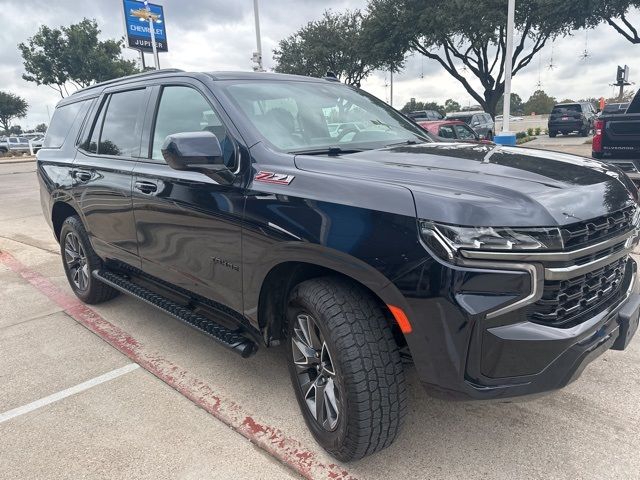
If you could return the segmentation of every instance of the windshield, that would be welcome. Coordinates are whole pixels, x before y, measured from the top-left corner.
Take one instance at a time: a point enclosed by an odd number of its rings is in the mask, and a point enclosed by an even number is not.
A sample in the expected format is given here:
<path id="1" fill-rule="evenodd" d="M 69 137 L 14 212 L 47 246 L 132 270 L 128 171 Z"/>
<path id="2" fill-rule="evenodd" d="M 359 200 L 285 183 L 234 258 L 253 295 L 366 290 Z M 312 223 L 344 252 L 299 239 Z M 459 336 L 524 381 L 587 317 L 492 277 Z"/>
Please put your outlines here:
<path id="1" fill-rule="evenodd" d="M 447 117 L 449 119 L 462 121 L 468 124 L 471 124 L 472 119 L 472 115 L 452 115 Z"/>
<path id="2" fill-rule="evenodd" d="M 360 150 L 378 148 L 393 144 L 429 141 L 426 133 L 383 102 L 363 92 L 338 83 L 323 82 L 269 81 L 249 81 L 227 85 L 225 90 L 230 98 L 242 111 L 254 127 L 277 149 L 290 152 L 338 147 L 343 150 Z"/>

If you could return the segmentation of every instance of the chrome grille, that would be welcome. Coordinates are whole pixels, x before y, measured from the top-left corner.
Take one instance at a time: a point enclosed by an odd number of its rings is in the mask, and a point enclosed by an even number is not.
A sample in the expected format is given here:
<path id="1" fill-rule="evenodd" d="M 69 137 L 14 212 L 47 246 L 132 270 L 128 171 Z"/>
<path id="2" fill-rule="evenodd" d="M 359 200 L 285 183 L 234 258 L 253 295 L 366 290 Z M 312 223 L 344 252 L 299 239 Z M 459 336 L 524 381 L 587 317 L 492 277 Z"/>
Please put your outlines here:
<path id="1" fill-rule="evenodd" d="M 625 281 L 625 275 L 627 268 L 627 256 L 589 273 L 566 280 L 558 281 L 545 281 L 543 293 L 541 299 L 527 307 L 529 319 L 534 322 L 557 327 L 568 327 L 587 319 L 581 316 L 589 311 L 591 317 L 618 299 Z"/>
<path id="2" fill-rule="evenodd" d="M 636 206 L 633 205 L 614 213 L 585 221 L 567 225 L 561 228 L 561 233 L 564 240 L 564 249 L 570 249 L 583 246 L 608 239 L 626 231 L 631 229 Z"/>

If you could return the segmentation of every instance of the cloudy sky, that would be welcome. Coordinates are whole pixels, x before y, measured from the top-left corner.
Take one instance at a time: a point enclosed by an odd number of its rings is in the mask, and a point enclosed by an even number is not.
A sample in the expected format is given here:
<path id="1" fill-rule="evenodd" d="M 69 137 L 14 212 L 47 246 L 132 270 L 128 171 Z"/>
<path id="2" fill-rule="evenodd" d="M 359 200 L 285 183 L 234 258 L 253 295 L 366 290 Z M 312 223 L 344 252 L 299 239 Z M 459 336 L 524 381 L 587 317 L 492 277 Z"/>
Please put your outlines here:
<path id="1" fill-rule="evenodd" d="M 161 67 L 175 67 L 187 70 L 251 70 L 250 58 L 255 46 L 252 0 L 157 0 L 164 5 L 169 52 L 161 55 Z M 633 46 L 608 26 L 603 25 L 587 34 L 580 32 L 549 45 L 529 67 L 514 78 L 513 90 L 526 100 L 540 81 L 544 90 L 559 99 L 587 97 L 612 96 L 616 65 L 630 64 L 632 80 L 640 75 L 640 45 Z M 0 11 L 4 20 L 0 34 L 0 90 L 12 91 L 26 98 L 30 105 L 28 117 L 17 122 L 27 129 L 41 122 L 48 122 L 47 107 L 51 113 L 59 98 L 57 93 L 45 86 L 37 86 L 22 80 L 23 67 L 17 44 L 35 33 L 39 25 L 60 26 L 80 21 L 84 17 L 97 19 L 104 38 L 120 38 L 124 32 L 121 0 L 28 0 L 28 9 L 24 0 L 0 0 Z M 319 18 L 325 9 L 365 8 L 367 0 L 260 0 L 264 63 L 267 69 L 273 68 L 272 52 L 279 40 L 291 34 L 308 21 Z M 442 71 L 437 63 L 417 56 L 409 58 L 406 70 L 395 78 L 394 105 L 400 107 L 411 98 L 442 102 L 452 97 L 464 105 L 472 101 L 463 88 Z M 367 80 L 362 87 L 383 99 L 389 100 L 388 76 L 382 71 Z M 126 58 L 137 58 L 137 52 L 125 50 Z M 640 13 L 631 17 L 635 25 L 640 25 Z M 579 58 L 586 47 L 590 56 L 585 60 Z M 548 68 L 552 56 L 555 69 Z"/>

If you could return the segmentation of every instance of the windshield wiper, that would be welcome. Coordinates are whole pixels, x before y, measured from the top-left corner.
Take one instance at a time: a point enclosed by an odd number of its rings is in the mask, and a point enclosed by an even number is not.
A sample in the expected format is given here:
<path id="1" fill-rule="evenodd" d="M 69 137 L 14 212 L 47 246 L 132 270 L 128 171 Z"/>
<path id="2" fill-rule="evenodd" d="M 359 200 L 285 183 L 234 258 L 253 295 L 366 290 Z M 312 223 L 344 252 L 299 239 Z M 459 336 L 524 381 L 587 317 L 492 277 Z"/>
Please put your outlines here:
<path id="1" fill-rule="evenodd" d="M 398 142 L 385 145 L 385 149 L 387 147 L 402 145 L 413 145 L 425 143 L 429 143 L 425 141 L 421 141 L 419 142 L 415 140 L 405 140 L 407 141 Z"/>
<path id="2" fill-rule="evenodd" d="M 344 148 L 334 146 L 334 147 L 321 148 L 305 150 L 296 150 L 288 152 L 288 153 L 300 155 L 322 155 L 337 156 L 345 154 L 349 154 L 362 152 L 364 149 L 347 148 L 343 149 Z"/>

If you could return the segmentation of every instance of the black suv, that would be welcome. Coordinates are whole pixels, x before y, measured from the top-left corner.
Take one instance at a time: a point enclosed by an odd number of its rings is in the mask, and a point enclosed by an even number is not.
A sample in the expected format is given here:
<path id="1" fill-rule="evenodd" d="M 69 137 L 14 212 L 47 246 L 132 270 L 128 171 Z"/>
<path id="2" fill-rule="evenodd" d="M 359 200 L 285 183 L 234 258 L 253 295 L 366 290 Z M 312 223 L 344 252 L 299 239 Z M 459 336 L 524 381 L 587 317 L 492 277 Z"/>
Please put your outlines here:
<path id="1" fill-rule="evenodd" d="M 65 273 L 75 294 L 86 303 L 98 303 L 125 291 L 192 326 L 245 358 L 261 347 L 284 345 L 293 387 L 307 425 L 320 444 L 341 461 L 359 458 L 392 444 L 407 412 L 406 364 L 412 360 L 422 383 L 432 392 L 448 398 L 500 399 L 555 390 L 574 380 L 591 360 L 610 348 L 624 350 L 637 328 L 640 296 L 635 293 L 636 263 L 629 255 L 638 240 L 637 191 L 621 171 L 594 160 L 527 149 L 457 143 L 433 143 L 419 127 L 381 101 L 361 91 L 330 80 L 262 73 L 188 73 L 165 69 L 86 88 L 59 102 L 37 161 L 43 211 L 59 241 Z M 360 126 L 332 137 L 327 125 L 338 122 Z"/>
<path id="2" fill-rule="evenodd" d="M 588 136 L 593 128 L 597 113 L 592 104 L 588 102 L 580 103 L 565 103 L 554 106 L 548 121 L 548 129 L 549 137 L 554 138 L 559 133 L 566 135 L 572 132 L 577 132 L 584 137 Z"/>

